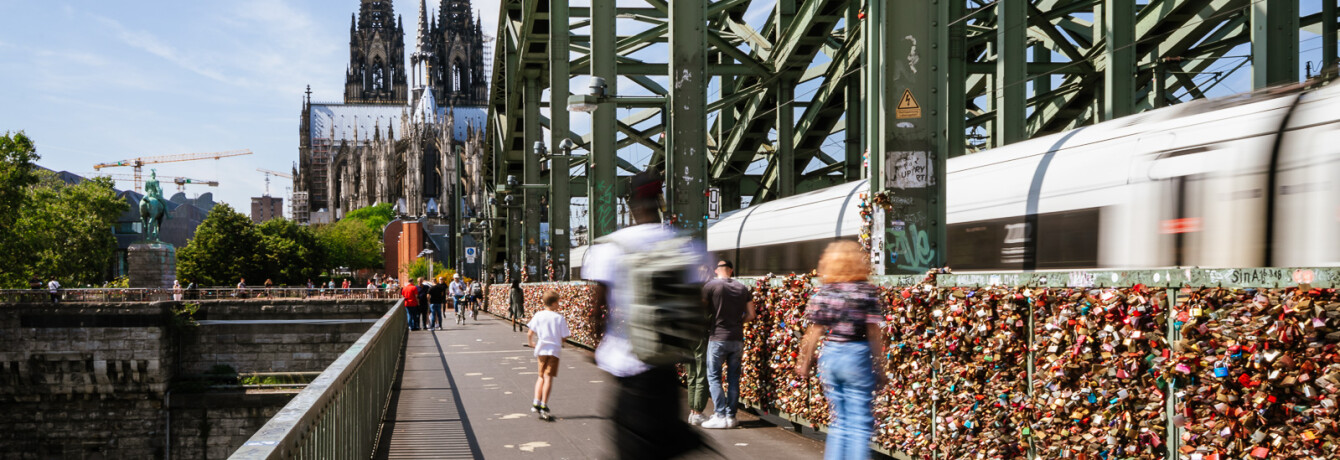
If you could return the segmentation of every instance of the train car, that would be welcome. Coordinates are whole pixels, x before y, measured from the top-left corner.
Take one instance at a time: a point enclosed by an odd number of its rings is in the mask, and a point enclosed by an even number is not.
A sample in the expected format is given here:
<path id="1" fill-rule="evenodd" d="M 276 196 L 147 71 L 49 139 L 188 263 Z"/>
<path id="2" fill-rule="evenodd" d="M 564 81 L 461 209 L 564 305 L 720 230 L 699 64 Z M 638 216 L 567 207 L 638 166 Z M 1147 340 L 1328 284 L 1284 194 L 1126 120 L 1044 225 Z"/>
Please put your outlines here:
<path id="1" fill-rule="evenodd" d="M 1025 271 L 1043 269 L 1098 268 L 1313 266 L 1340 266 L 1340 239 L 1330 233 L 1340 219 L 1340 89 L 1334 85 L 1315 90 L 1277 89 L 1224 98 L 1194 101 L 949 160 L 947 175 L 948 265 L 959 270 Z M 856 238 L 860 228 L 858 194 L 869 187 L 864 180 L 749 207 L 722 219 L 708 229 L 708 249 L 721 258 L 735 260 L 742 276 L 812 270 L 824 245 L 835 239 Z"/>

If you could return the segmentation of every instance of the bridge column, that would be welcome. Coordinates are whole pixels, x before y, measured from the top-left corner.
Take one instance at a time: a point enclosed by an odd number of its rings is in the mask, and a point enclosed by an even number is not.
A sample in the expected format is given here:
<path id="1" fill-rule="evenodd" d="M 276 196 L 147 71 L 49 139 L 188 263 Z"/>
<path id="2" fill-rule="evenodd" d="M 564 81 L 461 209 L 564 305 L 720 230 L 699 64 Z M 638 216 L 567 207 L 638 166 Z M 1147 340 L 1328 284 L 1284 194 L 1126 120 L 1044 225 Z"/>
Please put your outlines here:
<path id="1" fill-rule="evenodd" d="M 1135 30 L 1135 19 L 1134 0 L 1105 0 L 1102 18 L 1107 60 L 1104 76 L 1103 120 L 1107 120 L 1121 117 L 1134 113 L 1135 67 L 1135 49 L 1133 41 Z"/>
<path id="2" fill-rule="evenodd" d="M 866 37 L 867 64 L 865 72 L 867 111 L 866 122 L 870 152 L 872 192 L 894 191 L 892 210 L 876 213 L 873 237 L 877 271 L 882 274 L 923 272 L 929 268 L 943 265 L 944 243 L 944 206 L 945 139 L 962 142 L 962 131 L 945 133 L 940 118 L 941 96 L 949 86 L 939 62 L 941 33 L 937 28 L 946 27 L 954 18 L 944 17 L 950 10 L 946 0 L 935 2 L 901 2 L 895 15 L 881 2 L 869 2 Z"/>
<path id="3" fill-rule="evenodd" d="M 540 77 L 536 71 L 527 71 L 524 96 L 525 104 L 524 148 L 521 154 L 523 166 L 523 178 L 522 183 L 527 185 L 522 192 L 524 210 L 522 214 L 524 231 L 521 243 L 522 269 L 528 274 L 530 282 L 542 280 L 544 275 L 544 253 L 541 249 L 541 191 L 530 187 L 541 182 L 540 159 L 531 149 L 535 143 L 543 138 L 540 122 L 539 111 L 541 96 Z"/>
<path id="4" fill-rule="evenodd" d="M 1298 31 L 1299 27 L 1298 4 L 1297 0 L 1261 0 L 1250 3 L 1250 38 L 1252 46 L 1252 89 L 1259 89 L 1269 86 L 1281 84 L 1294 83 L 1298 81 Z"/>
<path id="5" fill-rule="evenodd" d="M 671 51 L 669 66 L 670 75 L 669 112 L 665 179 L 668 187 L 669 211 L 678 228 L 691 232 L 695 238 L 706 239 L 707 200 L 705 194 L 708 182 L 707 157 L 706 93 L 707 81 L 706 61 L 705 2 L 701 0 L 677 0 L 670 3 L 669 43 Z"/>
<path id="6" fill-rule="evenodd" d="M 996 130 L 993 137 L 995 148 L 1026 139 L 1025 131 L 1026 113 L 1026 79 L 1027 73 L 1026 44 L 1028 0 L 999 0 L 996 5 L 997 19 L 996 62 L 995 97 L 1000 98 L 996 101 Z"/>
<path id="7" fill-rule="evenodd" d="M 616 106 L 611 99 L 617 95 L 616 36 L 616 26 L 615 22 L 616 0 L 591 0 L 591 76 L 603 78 L 606 83 L 606 99 L 598 103 L 598 107 L 592 114 L 592 141 L 588 159 L 589 169 L 587 184 L 589 238 L 593 241 L 616 230 L 617 207 L 615 194 L 616 190 Z"/>
<path id="8" fill-rule="evenodd" d="M 550 105 L 550 134 L 549 149 L 554 155 L 550 171 L 549 219 L 552 253 L 556 274 L 559 280 L 569 279 L 570 225 L 570 201 L 569 152 L 563 151 L 561 147 L 570 130 L 569 113 L 562 105 L 568 98 L 570 92 L 569 45 L 569 21 L 568 0 L 550 0 L 550 53 L 549 57 Z"/>

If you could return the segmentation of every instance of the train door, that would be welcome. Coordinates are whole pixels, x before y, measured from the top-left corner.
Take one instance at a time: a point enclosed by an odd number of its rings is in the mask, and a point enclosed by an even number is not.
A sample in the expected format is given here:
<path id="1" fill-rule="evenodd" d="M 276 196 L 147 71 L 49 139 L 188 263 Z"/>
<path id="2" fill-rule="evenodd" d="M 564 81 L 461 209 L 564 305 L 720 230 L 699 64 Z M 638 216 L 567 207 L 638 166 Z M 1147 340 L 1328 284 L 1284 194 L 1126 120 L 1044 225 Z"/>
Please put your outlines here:
<path id="1" fill-rule="evenodd" d="M 1271 217 L 1274 223 L 1272 256 L 1271 265 L 1285 267 L 1340 266 L 1340 239 L 1334 230 L 1340 223 L 1340 118 L 1335 115 L 1340 112 L 1340 89 L 1328 88 L 1304 95 L 1291 118 L 1278 152 L 1279 157 L 1275 172 L 1274 211 Z"/>

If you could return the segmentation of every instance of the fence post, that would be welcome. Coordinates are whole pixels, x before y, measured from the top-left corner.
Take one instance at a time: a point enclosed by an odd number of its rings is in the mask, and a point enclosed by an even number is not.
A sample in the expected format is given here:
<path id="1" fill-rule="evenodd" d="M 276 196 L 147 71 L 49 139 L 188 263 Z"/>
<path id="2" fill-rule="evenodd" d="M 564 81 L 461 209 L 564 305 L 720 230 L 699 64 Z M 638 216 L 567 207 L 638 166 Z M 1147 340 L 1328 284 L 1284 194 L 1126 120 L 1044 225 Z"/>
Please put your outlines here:
<path id="1" fill-rule="evenodd" d="M 1165 401 L 1166 427 L 1166 442 L 1168 454 L 1168 458 L 1179 458 L 1179 447 L 1180 438 L 1177 434 L 1177 427 L 1174 421 L 1176 413 L 1176 378 L 1169 374 L 1166 381 Z M 1166 289 L 1168 304 L 1165 310 L 1167 317 L 1167 346 L 1171 354 L 1175 341 L 1179 339 L 1179 332 L 1176 322 L 1175 308 L 1177 303 L 1177 287 L 1173 286 Z"/>
<path id="2" fill-rule="evenodd" d="M 1035 346 L 1035 298 L 1031 295 L 1025 297 L 1028 313 L 1028 320 L 1027 325 L 1028 329 L 1027 340 L 1028 345 L 1026 358 L 1027 374 L 1027 393 L 1030 404 L 1036 412 L 1036 402 L 1034 398 Z M 1027 432 L 1028 450 L 1027 457 L 1032 460 L 1037 458 L 1034 438 L 1032 414 L 1030 414 L 1027 426 Z"/>

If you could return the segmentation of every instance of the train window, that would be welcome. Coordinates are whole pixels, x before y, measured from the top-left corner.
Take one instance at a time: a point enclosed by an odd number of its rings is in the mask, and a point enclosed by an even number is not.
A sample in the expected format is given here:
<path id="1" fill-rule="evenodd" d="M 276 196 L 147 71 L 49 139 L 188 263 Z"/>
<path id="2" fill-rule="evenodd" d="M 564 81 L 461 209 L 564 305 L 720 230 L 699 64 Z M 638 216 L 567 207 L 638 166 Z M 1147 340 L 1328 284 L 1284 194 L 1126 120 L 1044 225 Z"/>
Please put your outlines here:
<path id="1" fill-rule="evenodd" d="M 1099 238 L 1099 208 L 1038 214 L 1035 229 L 1022 216 L 949 225 L 948 231 L 949 266 L 957 270 L 1020 270 L 1031 264 L 1040 269 L 1073 268 L 1092 268 L 1097 266 Z"/>

